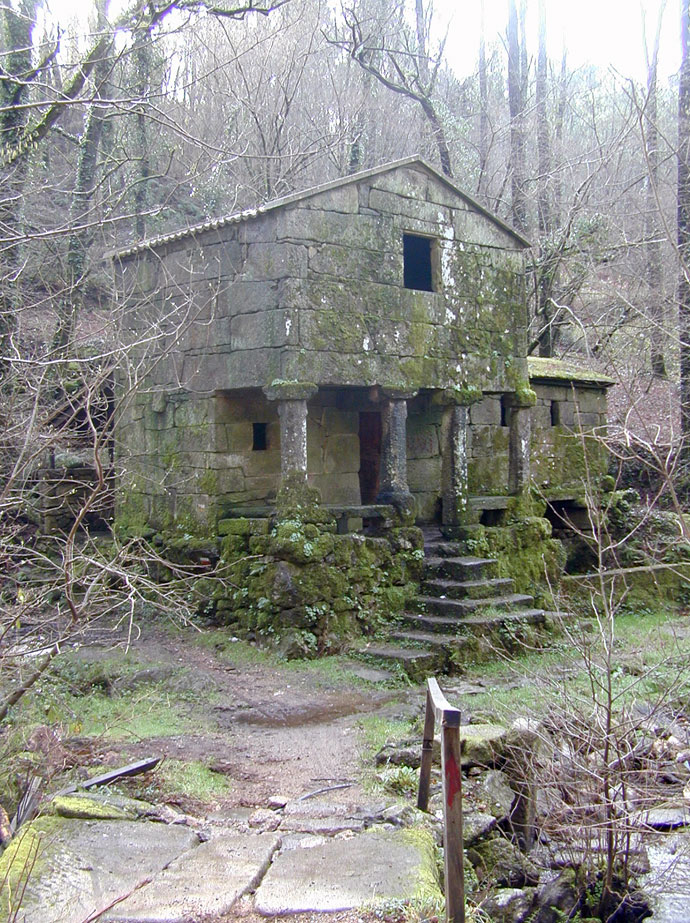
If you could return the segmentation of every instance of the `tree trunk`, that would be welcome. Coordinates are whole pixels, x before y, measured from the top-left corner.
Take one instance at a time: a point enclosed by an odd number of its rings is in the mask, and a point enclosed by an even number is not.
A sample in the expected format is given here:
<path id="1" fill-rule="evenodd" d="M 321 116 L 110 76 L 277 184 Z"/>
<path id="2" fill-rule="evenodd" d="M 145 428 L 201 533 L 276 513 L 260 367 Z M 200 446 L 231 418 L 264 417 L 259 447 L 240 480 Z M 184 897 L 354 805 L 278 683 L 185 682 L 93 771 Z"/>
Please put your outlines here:
<path id="1" fill-rule="evenodd" d="M 664 6 L 662 3 L 659 14 L 652 53 L 648 66 L 647 98 L 645 107 L 647 172 L 646 187 L 646 205 L 644 227 L 646 246 L 646 275 L 648 299 L 647 314 L 651 324 L 651 367 L 653 376 L 665 379 L 667 375 L 664 351 L 665 329 L 661 243 L 657 218 L 658 204 L 659 156 L 657 75 L 661 25 Z"/>
<path id="2" fill-rule="evenodd" d="M 147 31 L 137 34 L 134 46 L 134 63 L 136 70 L 136 91 L 138 99 L 138 106 L 136 116 L 135 133 L 137 142 L 138 166 L 138 175 L 135 180 L 133 191 L 136 235 L 140 240 L 146 237 L 146 212 L 148 205 L 148 183 L 150 175 L 150 157 L 147 128 L 146 101 L 149 97 L 151 82 L 151 58 L 150 35 Z"/>
<path id="3" fill-rule="evenodd" d="M 10 148 L 16 144 L 25 128 L 27 110 L 22 107 L 29 92 L 32 68 L 32 43 L 31 38 L 35 17 L 36 0 L 24 0 L 16 11 L 6 4 L 0 8 L 0 22 L 1 44 L 6 51 L 2 58 L 2 79 L 0 83 L 0 149 Z M 16 328 L 17 297 L 19 290 L 17 279 L 21 264 L 21 237 L 23 192 L 29 164 L 28 156 L 4 169 L 1 182 L 0 225 L 3 229 L 0 247 L 0 355 L 7 355 L 7 343 Z"/>
<path id="4" fill-rule="evenodd" d="M 690 0 L 681 0 L 681 35 L 682 57 L 679 75 L 678 104 L 678 127 L 677 236 L 680 267 L 678 289 L 679 333 L 680 343 L 680 381 L 682 456 L 685 463 L 690 462 L 690 53 Z"/>
<path id="5" fill-rule="evenodd" d="M 485 35 L 485 15 L 484 0 L 482 0 L 480 16 L 479 71 L 480 112 L 479 139 L 479 176 L 477 190 L 480 195 L 483 191 L 486 181 L 489 146 L 488 82 L 487 69 Z"/>
<path id="6" fill-rule="evenodd" d="M 537 271 L 536 314 L 539 324 L 539 355 L 543 357 L 553 357 L 556 340 L 555 319 L 552 300 L 554 276 L 557 267 L 548 257 L 553 248 L 550 193 L 551 171 L 551 158 L 550 135 L 546 103 L 547 87 L 546 17 L 544 0 L 539 0 L 539 32 L 537 66 L 535 91 L 536 95 L 536 122 L 538 169 L 537 192 L 537 208 L 538 230 L 540 239 Z"/>
<path id="7" fill-rule="evenodd" d="M 94 66 L 94 101 L 89 105 L 80 144 L 76 176 L 70 211 L 72 230 L 69 237 L 67 258 L 68 284 L 65 295 L 58 303 L 58 317 L 52 345 L 61 350 L 70 343 L 75 332 L 79 310 L 83 301 L 83 286 L 87 265 L 87 252 L 94 218 L 90 212 L 98 177 L 99 150 L 105 120 L 103 103 L 108 99 L 107 78 L 112 64 L 108 57 L 104 57 Z M 104 12 L 104 4 L 99 4 L 99 30 L 107 29 Z"/>
<path id="8" fill-rule="evenodd" d="M 510 149 L 512 220 L 515 228 L 521 232 L 527 231 L 527 203 L 525 191 L 526 157 L 524 127 L 524 81 L 522 71 L 522 53 L 519 35 L 518 13 L 515 0 L 510 0 L 509 7 L 508 36 L 508 90 L 510 121 Z"/>

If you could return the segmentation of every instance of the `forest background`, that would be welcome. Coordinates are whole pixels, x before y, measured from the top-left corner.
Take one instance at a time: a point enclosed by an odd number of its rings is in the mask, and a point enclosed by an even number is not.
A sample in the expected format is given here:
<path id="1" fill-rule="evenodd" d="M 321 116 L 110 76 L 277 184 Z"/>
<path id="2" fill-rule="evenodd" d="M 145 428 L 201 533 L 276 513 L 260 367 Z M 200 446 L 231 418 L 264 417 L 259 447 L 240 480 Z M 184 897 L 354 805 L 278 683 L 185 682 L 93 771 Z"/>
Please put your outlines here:
<path id="1" fill-rule="evenodd" d="M 630 74 L 603 64 L 571 64 L 567 44 L 550 38 L 546 3 L 506 0 L 500 22 L 491 3 L 477 33 L 476 59 L 456 61 L 457 35 L 464 35 L 461 8 L 448 25 L 448 8 L 429 0 L 261 0 L 152 0 L 107 6 L 103 0 L 50 8 L 41 0 L 0 0 L 0 566 L 12 585 L 3 634 L 45 612 L 55 599 L 73 625 L 101 610 L 152 595 L 150 581 L 132 581 L 132 550 L 116 544 L 105 553 L 78 538 L 81 524 L 98 517 L 114 455 L 107 424 L 139 388 L 158 339 L 168 333 L 165 317 L 135 345 L 126 335 L 107 254 L 132 242 L 261 204 L 271 199 L 412 154 L 421 154 L 467 192 L 531 239 L 529 352 L 586 362 L 607 371 L 619 382 L 610 400 L 613 455 L 638 464 L 653 498 L 665 492 L 677 510 L 690 428 L 690 284 L 686 254 L 690 250 L 690 78 L 688 2 L 650 4 L 640 22 L 639 47 L 629 48 Z M 96 478 L 79 497 L 74 519 L 46 550 L 34 541 L 40 500 L 33 491 L 37 469 L 68 469 L 75 461 L 92 467 Z M 660 59 L 661 36 L 675 35 L 681 70 L 668 74 L 669 55 Z M 123 385 L 114 396 L 111 378 L 116 367 Z M 11 696 L 29 688 L 40 667 Z M 622 26 L 610 43 L 634 33 Z"/>
<path id="2" fill-rule="evenodd" d="M 21 476 L 54 437 L 27 426 L 26 409 L 36 405 L 37 381 L 51 362 L 51 390 L 62 363 L 84 355 L 121 349 L 107 253 L 131 242 L 260 204 L 276 197 L 418 152 L 532 241 L 530 352 L 596 362 L 626 385 L 613 398 L 614 418 L 648 442 L 677 443 L 680 433 L 680 380 L 688 378 L 681 329 L 687 296 L 683 252 L 686 220 L 682 210 L 687 124 L 683 80 L 667 69 L 687 27 L 687 11 L 663 2 L 633 11 L 611 43 L 625 49 L 628 73 L 602 64 L 570 65 L 567 38 L 550 34 L 545 2 L 505 1 L 502 22 L 493 3 L 480 15 L 474 63 L 461 54 L 483 5 L 471 4 L 475 14 L 465 29 L 460 9 L 449 22 L 447 5 L 423 0 L 357 0 L 336 5 L 322 0 L 280 0 L 259 4 L 184 0 L 107 7 L 103 0 L 50 9 L 39 0 L 6 0 L 1 4 L 0 85 L 0 353 L 5 391 L 31 376 L 31 404 L 5 412 L 4 473 Z M 659 66 L 661 35 L 667 48 Z"/>

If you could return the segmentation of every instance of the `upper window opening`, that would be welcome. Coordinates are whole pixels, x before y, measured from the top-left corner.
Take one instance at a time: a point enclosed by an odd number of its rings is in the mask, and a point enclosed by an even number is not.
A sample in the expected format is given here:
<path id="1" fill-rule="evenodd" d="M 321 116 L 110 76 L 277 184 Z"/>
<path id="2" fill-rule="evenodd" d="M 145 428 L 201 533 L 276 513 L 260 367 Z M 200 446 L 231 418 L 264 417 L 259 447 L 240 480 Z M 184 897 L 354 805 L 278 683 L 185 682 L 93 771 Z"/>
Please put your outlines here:
<path id="1" fill-rule="evenodd" d="M 253 422 L 253 443 L 252 447 L 253 451 L 262 451 L 267 450 L 267 423 L 257 422 Z"/>
<path id="2" fill-rule="evenodd" d="M 560 425 L 560 403 L 557 401 L 550 401 L 550 408 L 551 426 L 554 427 Z"/>
<path id="3" fill-rule="evenodd" d="M 425 291 L 433 292 L 432 255 L 432 246 L 433 242 L 431 238 L 410 234 L 403 234 L 404 273 L 404 288 Z"/>

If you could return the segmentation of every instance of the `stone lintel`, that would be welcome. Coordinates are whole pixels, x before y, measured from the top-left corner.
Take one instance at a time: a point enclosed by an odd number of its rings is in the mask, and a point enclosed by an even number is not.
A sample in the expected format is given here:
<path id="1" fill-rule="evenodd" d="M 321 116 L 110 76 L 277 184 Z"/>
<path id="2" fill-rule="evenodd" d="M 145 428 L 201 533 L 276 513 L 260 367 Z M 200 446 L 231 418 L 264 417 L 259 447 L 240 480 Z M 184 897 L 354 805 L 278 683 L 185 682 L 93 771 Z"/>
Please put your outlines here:
<path id="1" fill-rule="evenodd" d="M 282 381 L 274 380 L 270 385 L 266 386 L 262 389 L 265 396 L 270 401 L 308 400 L 316 394 L 318 390 L 318 386 L 314 383 L 310 382 L 288 381 Z"/>

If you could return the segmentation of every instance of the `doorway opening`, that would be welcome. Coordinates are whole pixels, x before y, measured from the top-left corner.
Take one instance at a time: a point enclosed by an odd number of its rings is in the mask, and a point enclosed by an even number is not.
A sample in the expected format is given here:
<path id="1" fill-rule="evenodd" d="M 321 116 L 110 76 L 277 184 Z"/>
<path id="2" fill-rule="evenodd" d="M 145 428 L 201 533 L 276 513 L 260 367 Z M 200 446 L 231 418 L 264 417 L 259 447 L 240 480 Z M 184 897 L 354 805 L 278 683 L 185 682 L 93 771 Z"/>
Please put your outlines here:
<path id="1" fill-rule="evenodd" d="M 382 435 L 381 412 L 359 412 L 359 430 L 360 458 L 359 479 L 361 503 L 366 505 L 375 503 L 379 492 L 380 480 L 380 470 Z"/>

